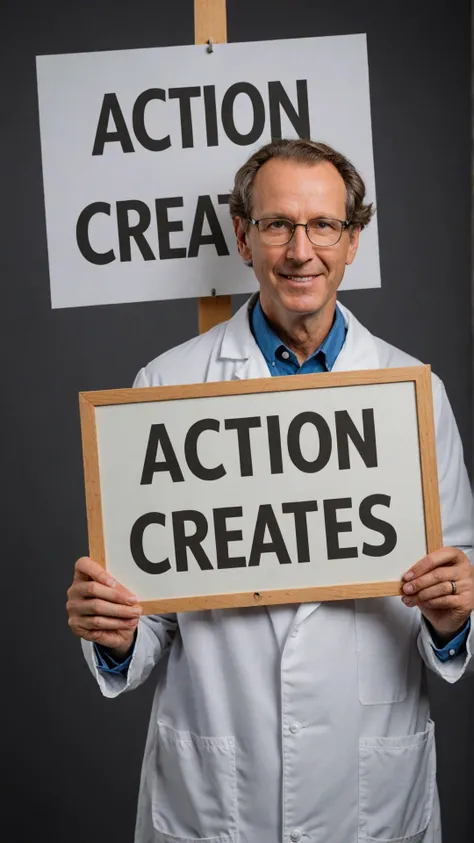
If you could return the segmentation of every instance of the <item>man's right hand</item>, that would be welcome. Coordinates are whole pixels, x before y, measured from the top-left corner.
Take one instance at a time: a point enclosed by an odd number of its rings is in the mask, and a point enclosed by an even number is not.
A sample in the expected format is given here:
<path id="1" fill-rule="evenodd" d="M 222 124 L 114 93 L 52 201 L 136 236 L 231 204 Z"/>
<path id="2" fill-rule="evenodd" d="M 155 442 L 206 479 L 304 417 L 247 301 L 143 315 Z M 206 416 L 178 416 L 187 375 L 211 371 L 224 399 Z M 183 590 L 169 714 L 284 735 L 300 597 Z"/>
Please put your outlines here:
<path id="1" fill-rule="evenodd" d="M 106 570 L 88 557 L 82 557 L 76 561 L 73 581 L 67 593 L 68 599 L 66 606 L 69 618 L 69 625 L 75 635 L 100 645 L 111 650 L 111 655 L 118 660 L 124 660 L 132 649 L 141 609 L 138 605 L 138 598 L 110 576 Z"/>

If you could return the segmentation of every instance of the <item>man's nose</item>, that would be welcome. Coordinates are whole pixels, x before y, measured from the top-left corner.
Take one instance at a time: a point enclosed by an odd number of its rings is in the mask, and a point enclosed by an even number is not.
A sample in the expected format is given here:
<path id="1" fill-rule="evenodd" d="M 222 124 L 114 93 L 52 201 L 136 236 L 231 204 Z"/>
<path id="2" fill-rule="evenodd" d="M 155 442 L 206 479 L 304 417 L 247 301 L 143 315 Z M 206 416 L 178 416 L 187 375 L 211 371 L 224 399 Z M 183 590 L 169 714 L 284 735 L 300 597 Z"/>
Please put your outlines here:
<path id="1" fill-rule="evenodd" d="M 307 236 L 305 227 L 303 225 L 299 225 L 295 228 L 293 236 L 287 246 L 287 257 L 292 260 L 303 263 L 311 259 L 314 255 L 314 248 Z"/>

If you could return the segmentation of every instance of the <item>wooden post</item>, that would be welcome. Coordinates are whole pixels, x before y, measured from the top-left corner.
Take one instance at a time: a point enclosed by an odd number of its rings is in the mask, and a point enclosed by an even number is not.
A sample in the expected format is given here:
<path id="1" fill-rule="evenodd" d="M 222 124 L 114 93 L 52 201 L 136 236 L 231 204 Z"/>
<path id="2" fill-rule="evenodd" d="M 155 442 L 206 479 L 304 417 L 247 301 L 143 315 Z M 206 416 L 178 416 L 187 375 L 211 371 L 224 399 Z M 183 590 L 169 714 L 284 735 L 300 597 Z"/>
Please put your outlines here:
<path id="1" fill-rule="evenodd" d="M 226 43 L 227 39 L 226 12 L 226 0 L 194 0 L 194 14 L 195 44 L 207 44 L 212 39 L 212 43 Z M 203 333 L 218 324 L 229 319 L 231 315 L 231 295 L 218 296 L 200 297 L 198 301 L 198 311 L 199 333 Z M 211 54 L 208 61 L 212 61 Z"/>

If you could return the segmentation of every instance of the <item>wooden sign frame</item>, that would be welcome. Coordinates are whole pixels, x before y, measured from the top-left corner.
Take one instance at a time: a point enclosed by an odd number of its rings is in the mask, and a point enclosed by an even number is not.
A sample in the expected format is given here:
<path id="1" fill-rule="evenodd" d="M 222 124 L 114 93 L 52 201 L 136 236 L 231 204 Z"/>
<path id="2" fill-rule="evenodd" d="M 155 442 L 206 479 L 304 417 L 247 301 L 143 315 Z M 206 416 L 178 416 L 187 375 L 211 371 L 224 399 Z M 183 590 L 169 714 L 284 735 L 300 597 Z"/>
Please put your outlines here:
<path id="1" fill-rule="evenodd" d="M 79 393 L 88 529 L 91 558 L 106 568 L 96 416 L 96 408 L 103 406 L 233 395 L 334 387 L 403 382 L 413 382 L 415 389 L 420 463 L 427 553 L 442 547 L 441 523 L 436 458 L 430 366 L 315 374 L 187 385 L 86 392 Z M 143 601 L 141 605 L 145 614 L 289 603 L 313 602 L 396 595 L 401 593 L 401 583 L 392 580 L 387 582 L 371 582 L 326 586 L 193 596 Z"/>

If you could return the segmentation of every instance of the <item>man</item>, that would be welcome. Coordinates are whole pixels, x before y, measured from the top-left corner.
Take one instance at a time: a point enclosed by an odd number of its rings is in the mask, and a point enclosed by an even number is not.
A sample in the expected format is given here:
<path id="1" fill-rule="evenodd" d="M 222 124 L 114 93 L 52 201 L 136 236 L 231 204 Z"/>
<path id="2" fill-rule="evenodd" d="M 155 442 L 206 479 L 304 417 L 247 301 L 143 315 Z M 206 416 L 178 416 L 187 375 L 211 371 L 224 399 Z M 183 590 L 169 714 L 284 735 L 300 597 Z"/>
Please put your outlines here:
<path id="1" fill-rule="evenodd" d="M 104 695 L 113 697 L 142 683 L 156 663 L 162 660 L 144 757 L 135 843 L 289 843 L 345 843 L 387 841 L 439 843 L 441 835 L 435 780 L 435 750 L 424 675 L 425 665 L 451 683 L 472 669 L 470 615 L 474 605 L 472 570 L 466 553 L 472 544 L 469 489 L 458 432 L 442 383 L 433 375 L 433 386 L 439 479 L 445 547 L 419 561 L 408 559 L 403 597 L 200 612 L 138 619 L 137 599 L 88 558 L 78 560 L 68 603 L 70 626 L 83 640 L 84 653 Z M 136 386 L 227 380 L 303 372 L 415 365 L 418 361 L 371 335 L 335 298 L 346 267 L 355 259 L 361 230 L 369 222 L 372 208 L 364 203 L 365 188 L 359 175 L 345 157 L 325 145 L 300 140 L 273 142 L 254 154 L 237 174 L 230 204 L 239 252 L 254 271 L 261 289 L 229 322 L 160 356 L 137 375 Z"/>

